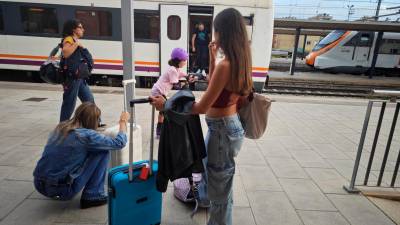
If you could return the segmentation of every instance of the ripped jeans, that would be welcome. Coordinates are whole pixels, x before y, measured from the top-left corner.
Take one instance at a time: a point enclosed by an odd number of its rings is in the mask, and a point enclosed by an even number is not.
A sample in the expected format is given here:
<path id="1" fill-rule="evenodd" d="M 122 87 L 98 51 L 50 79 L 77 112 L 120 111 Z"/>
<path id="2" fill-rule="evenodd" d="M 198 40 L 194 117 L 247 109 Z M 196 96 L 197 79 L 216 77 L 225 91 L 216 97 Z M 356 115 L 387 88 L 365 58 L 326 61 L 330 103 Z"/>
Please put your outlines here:
<path id="1" fill-rule="evenodd" d="M 232 189 L 233 183 L 233 179 L 235 172 L 235 163 L 234 159 L 237 155 L 242 145 L 244 136 L 244 130 L 237 114 L 234 115 L 220 118 L 212 118 L 206 117 L 206 121 L 208 126 L 208 132 L 206 140 L 207 156 L 205 164 L 206 164 L 206 177 L 208 197 L 211 202 L 209 225 L 232 225 L 232 221 L 233 193 Z"/>

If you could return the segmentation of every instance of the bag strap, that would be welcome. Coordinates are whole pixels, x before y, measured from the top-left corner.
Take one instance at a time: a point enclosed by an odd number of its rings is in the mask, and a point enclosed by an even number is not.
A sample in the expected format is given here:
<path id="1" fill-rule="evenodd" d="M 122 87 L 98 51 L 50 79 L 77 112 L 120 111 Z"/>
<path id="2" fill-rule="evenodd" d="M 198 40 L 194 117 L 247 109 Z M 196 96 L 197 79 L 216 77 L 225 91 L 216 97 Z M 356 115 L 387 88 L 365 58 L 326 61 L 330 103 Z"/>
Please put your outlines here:
<path id="1" fill-rule="evenodd" d="M 62 38 L 60 43 L 58 45 L 60 49 L 61 47 L 61 59 L 67 60 L 66 59 L 65 57 L 64 59 L 62 48 L 63 50 L 63 43 L 65 38 Z"/>
<path id="2" fill-rule="evenodd" d="M 57 45 L 57 46 L 53 48 L 49 55 L 48 59 L 52 58 L 53 57 L 58 53 L 59 49 L 63 47 L 60 47 L 60 44 Z"/>
<path id="3" fill-rule="evenodd" d="M 250 92 L 246 98 L 248 101 L 248 102 L 252 102 L 254 98 L 254 96 L 255 90 L 253 86 Z"/>
<path id="4" fill-rule="evenodd" d="M 199 202 L 198 183 L 194 182 L 192 176 L 191 176 L 187 179 L 189 180 L 190 188 L 192 192 L 195 202 L 195 206 L 190 215 L 191 219 L 195 215 L 198 210 Z"/>

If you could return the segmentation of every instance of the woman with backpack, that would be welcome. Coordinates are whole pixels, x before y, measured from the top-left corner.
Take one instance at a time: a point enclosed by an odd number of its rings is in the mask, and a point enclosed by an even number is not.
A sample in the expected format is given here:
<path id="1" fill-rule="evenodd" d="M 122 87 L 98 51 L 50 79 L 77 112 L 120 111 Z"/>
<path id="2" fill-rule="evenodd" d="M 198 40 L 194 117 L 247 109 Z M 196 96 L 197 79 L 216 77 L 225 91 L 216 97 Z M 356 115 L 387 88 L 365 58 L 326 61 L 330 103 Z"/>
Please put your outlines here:
<path id="1" fill-rule="evenodd" d="M 208 127 L 208 132 L 206 140 L 207 155 L 206 170 L 206 178 L 208 193 L 208 197 L 211 202 L 210 215 L 208 225 L 232 225 L 232 213 L 233 203 L 232 194 L 233 179 L 235 172 L 235 158 L 240 150 L 244 136 L 244 130 L 238 116 L 238 107 L 239 101 L 244 100 L 252 91 L 253 86 L 252 79 L 252 58 L 245 24 L 242 15 L 235 9 L 229 8 L 220 12 L 215 18 L 214 23 L 214 41 L 209 44 L 209 53 L 210 59 L 209 74 L 210 78 L 209 85 L 199 102 L 193 104 L 192 109 L 192 114 L 206 114 L 206 120 Z M 159 96 L 155 97 L 151 97 L 152 103 L 157 109 L 162 110 L 164 107 L 165 99 Z M 217 65 L 216 58 L 218 49 L 223 52 L 224 57 Z"/>
<path id="2" fill-rule="evenodd" d="M 60 68 L 64 74 L 65 80 L 63 83 L 63 100 L 61 109 L 60 122 L 69 120 L 75 108 L 77 96 L 83 102 L 90 102 L 94 103 L 94 98 L 87 81 L 93 68 L 93 60 L 91 55 L 87 49 L 82 44 L 79 39 L 83 37 L 85 29 L 79 20 L 73 19 L 64 23 L 62 38 L 62 57 L 60 63 Z M 99 122 L 99 126 L 105 126 Z"/>

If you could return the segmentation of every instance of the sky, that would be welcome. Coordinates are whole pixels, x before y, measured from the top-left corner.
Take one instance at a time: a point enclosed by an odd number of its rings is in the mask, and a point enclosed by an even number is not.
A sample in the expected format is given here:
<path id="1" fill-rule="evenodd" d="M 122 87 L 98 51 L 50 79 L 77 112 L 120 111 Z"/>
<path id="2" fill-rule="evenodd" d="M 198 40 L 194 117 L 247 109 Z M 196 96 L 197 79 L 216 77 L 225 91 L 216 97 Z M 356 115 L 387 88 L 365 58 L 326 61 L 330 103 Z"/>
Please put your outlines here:
<path id="1" fill-rule="evenodd" d="M 378 0 L 273 0 L 275 8 L 275 18 L 279 18 L 293 16 L 299 19 L 305 19 L 323 13 L 327 13 L 333 16 L 333 20 L 347 20 L 348 18 L 349 7 L 352 8 L 353 14 L 350 15 L 350 20 L 356 20 L 364 16 L 375 16 Z M 400 6 L 400 0 L 382 0 L 381 7 L 379 15 L 382 15 L 399 12 L 400 8 L 398 9 L 386 10 L 386 8 Z M 400 18 L 400 13 L 399 15 L 388 17 L 382 17 L 378 20 L 384 20 L 388 18 L 392 21 Z"/>

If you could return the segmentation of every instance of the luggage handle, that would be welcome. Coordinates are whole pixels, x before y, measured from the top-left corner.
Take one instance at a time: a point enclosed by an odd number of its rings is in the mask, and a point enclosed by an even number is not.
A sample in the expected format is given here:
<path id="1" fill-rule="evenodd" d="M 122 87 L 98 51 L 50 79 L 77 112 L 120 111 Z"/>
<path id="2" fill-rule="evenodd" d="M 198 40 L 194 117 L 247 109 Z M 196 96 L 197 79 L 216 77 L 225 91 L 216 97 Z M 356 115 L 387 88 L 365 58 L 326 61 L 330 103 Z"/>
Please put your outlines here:
<path id="1" fill-rule="evenodd" d="M 136 104 L 150 103 L 151 102 L 150 98 L 137 98 L 139 99 L 134 99 L 129 101 L 130 107 L 130 119 L 131 123 L 130 123 L 129 146 L 129 165 L 128 172 L 129 182 L 133 182 L 133 133 L 134 127 L 134 123 L 136 128 L 136 117 L 134 108 Z M 154 140 L 154 124 L 155 112 L 155 108 L 156 107 L 152 106 L 152 112 L 151 129 L 151 133 L 150 137 L 151 137 L 150 146 L 149 167 L 150 169 L 149 172 L 150 177 L 153 173 L 153 162 Z M 125 80 L 122 82 L 124 90 L 124 110 L 127 111 L 126 108 L 127 110 L 126 101 L 127 103 L 126 94 L 126 89 L 128 84 L 131 83 L 136 83 L 136 80 L 132 79 L 130 80 Z"/>
<path id="2" fill-rule="evenodd" d="M 155 108 L 153 105 L 152 107 L 151 127 L 150 142 L 149 165 L 150 170 L 149 171 L 149 175 L 150 177 L 153 173 L 153 161 L 154 141 L 154 124 L 155 112 Z M 133 182 L 133 131 L 134 127 L 132 122 L 130 124 L 129 154 L 129 165 L 128 172 L 129 182 Z M 135 104 L 132 104 L 132 107 L 130 108 L 131 120 L 132 121 L 133 119 L 134 110 Z M 142 98 L 142 102 L 141 100 L 140 103 L 145 103 Z M 147 103 L 150 102 L 147 98 Z"/>
<path id="3" fill-rule="evenodd" d="M 150 98 L 140 98 L 138 99 L 134 99 L 130 101 L 130 106 L 132 107 L 136 104 L 148 103 L 151 102 Z"/>
<path id="4" fill-rule="evenodd" d="M 133 131 L 135 127 L 136 129 L 136 120 L 135 111 L 132 105 L 131 104 L 130 111 L 130 125 L 129 144 L 129 165 L 128 172 L 129 182 L 133 181 L 133 169 L 134 171 L 133 164 Z M 129 79 L 127 80 L 123 80 L 122 83 L 123 87 L 124 103 L 123 108 L 124 106 L 124 111 L 128 111 L 127 108 L 127 88 L 128 84 L 132 84 L 130 83 L 136 84 L 136 80 L 134 79 Z"/>
<path id="5" fill-rule="evenodd" d="M 122 81 L 123 87 L 124 103 L 124 111 L 127 111 L 127 105 L 126 107 L 127 99 L 127 92 L 126 88 L 127 90 L 127 85 L 131 83 L 136 84 L 136 80 L 134 79 L 130 79 L 128 80 L 124 80 Z"/>

